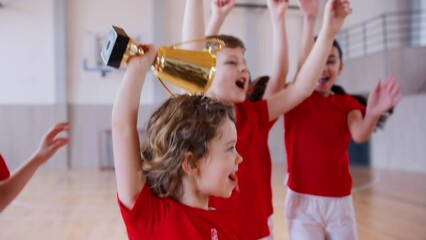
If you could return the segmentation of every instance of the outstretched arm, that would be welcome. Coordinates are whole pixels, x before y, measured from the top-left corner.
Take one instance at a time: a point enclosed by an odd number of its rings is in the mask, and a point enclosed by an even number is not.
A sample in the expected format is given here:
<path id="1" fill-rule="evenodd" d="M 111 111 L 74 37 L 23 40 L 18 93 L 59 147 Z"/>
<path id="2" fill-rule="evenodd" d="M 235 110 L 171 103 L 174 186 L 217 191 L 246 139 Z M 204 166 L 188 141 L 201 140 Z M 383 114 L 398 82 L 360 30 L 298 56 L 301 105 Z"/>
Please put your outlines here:
<path id="1" fill-rule="evenodd" d="M 212 14 L 207 26 L 206 32 L 206 36 L 215 35 L 219 34 L 220 29 L 227 16 L 231 11 L 235 5 L 235 1 L 233 0 L 212 0 L 211 9 L 212 7 Z"/>
<path id="2" fill-rule="evenodd" d="M 314 44 L 314 31 L 317 14 L 319 5 L 318 0 L 298 0 L 298 4 L 304 15 L 304 20 L 303 24 L 301 44 L 297 65 L 297 71 L 299 71 L 309 54 Z"/>
<path id="3" fill-rule="evenodd" d="M 366 141 L 370 138 L 381 115 L 400 102 L 402 98 L 400 91 L 400 84 L 396 81 L 394 77 L 389 77 L 386 82 L 383 83 L 379 82 L 376 84 L 369 96 L 367 105 L 366 114 L 363 119 L 362 116 L 361 111 L 357 110 L 351 111 L 348 115 L 348 126 L 352 136 L 353 140 L 357 143 L 362 143 Z"/>
<path id="4" fill-rule="evenodd" d="M 332 43 L 336 34 L 341 27 L 345 18 L 352 11 L 348 0 L 328 0 L 325 8 L 324 15 L 323 25 L 315 45 L 309 55 L 298 74 L 295 82 L 282 90 L 268 99 L 268 103 L 269 119 L 272 120 L 276 118 L 280 115 L 290 110 L 299 104 L 305 99 L 311 95 L 314 90 L 318 80 L 324 67 L 332 46 Z"/>
<path id="5" fill-rule="evenodd" d="M 204 26 L 204 17 L 203 0 L 186 0 L 183 23 L 182 35 L 181 38 L 182 42 L 186 42 L 188 41 L 202 39 L 205 37 Z M 182 47 L 189 50 L 202 50 L 205 46 L 201 43 L 195 43 L 193 44 L 186 44 Z"/>
<path id="6" fill-rule="evenodd" d="M 154 46 L 150 45 L 144 45 L 145 54 L 142 56 L 132 57 L 129 61 L 125 75 L 118 92 L 112 111 L 112 134 L 114 158 L 118 197 L 123 205 L 131 210 L 138 195 L 145 183 L 145 179 L 141 175 L 141 162 L 139 140 L 137 129 L 137 118 L 140 100 L 141 92 L 147 71 L 152 64 L 156 55 L 156 50 Z"/>
<path id="7" fill-rule="evenodd" d="M 69 126 L 68 122 L 62 122 L 57 124 L 48 132 L 44 135 L 42 139 L 39 147 L 30 159 L 29 159 L 20 167 L 7 179 L 1 182 L 0 183 L 0 212 L 2 212 L 6 206 L 11 203 L 23 189 L 32 177 L 35 172 L 39 167 L 50 159 L 60 148 L 68 143 L 68 138 L 62 137 L 56 137 L 60 133 L 69 130 Z"/>
<path id="8" fill-rule="evenodd" d="M 271 75 L 264 94 L 264 98 L 267 98 L 278 92 L 280 90 L 284 88 L 285 84 L 285 79 L 288 73 L 288 45 L 286 25 L 285 19 L 286 15 L 286 11 L 288 7 L 288 0 L 280 1 L 282 0 L 267 0 L 267 3 L 273 28 L 273 57 L 272 61 L 273 67 Z"/>

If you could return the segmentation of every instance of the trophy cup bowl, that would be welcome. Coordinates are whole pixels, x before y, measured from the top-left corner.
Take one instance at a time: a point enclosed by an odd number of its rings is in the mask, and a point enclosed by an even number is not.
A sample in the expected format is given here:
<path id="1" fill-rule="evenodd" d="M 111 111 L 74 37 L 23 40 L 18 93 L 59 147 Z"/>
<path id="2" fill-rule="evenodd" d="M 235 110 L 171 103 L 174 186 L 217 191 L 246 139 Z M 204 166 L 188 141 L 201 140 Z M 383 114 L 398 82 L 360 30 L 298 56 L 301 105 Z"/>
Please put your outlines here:
<path id="1" fill-rule="evenodd" d="M 191 94 L 198 93 L 203 93 L 207 91 L 213 79 L 216 69 L 216 57 L 212 50 L 220 50 L 225 45 L 222 41 L 214 39 L 215 40 L 198 40 L 196 41 L 212 42 L 217 45 L 215 49 L 210 48 L 200 51 L 184 50 L 176 47 L 182 44 L 160 47 L 157 51 L 157 56 L 151 68 L 154 74 L 166 89 L 170 93 L 171 93 L 162 81 L 165 80 L 173 84 L 186 90 Z M 113 25 L 109 33 L 108 38 L 101 52 L 101 56 L 105 64 L 112 67 L 117 68 L 128 61 L 130 57 L 144 54 L 143 48 L 139 46 L 136 41 L 129 37 L 123 29 Z"/>

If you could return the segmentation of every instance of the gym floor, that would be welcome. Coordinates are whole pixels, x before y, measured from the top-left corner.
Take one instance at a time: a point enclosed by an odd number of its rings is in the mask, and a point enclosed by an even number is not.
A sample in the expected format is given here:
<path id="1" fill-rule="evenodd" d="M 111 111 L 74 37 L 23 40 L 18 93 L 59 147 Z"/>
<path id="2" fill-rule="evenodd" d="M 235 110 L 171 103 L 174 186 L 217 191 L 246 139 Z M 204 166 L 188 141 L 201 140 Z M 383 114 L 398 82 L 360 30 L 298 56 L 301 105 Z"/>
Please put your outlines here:
<path id="1" fill-rule="evenodd" d="M 120 215 L 116 200 L 116 189 L 114 171 L 74 170 L 69 171 L 41 169 L 36 174 L 16 200 L 0 214 L 0 239 L 16 240 L 27 239 L 97 239 L 127 239 L 124 225 Z M 361 167 L 351 167 L 353 178 L 353 195 L 360 239 L 389 240 L 424 240 L 426 235 L 426 174 L 399 171 L 383 170 Z M 288 239 L 287 229 L 283 216 L 284 202 L 286 189 L 283 183 L 285 176 L 285 165 L 275 164 L 273 168 L 273 183 L 275 213 L 273 217 L 274 225 L 274 239 L 279 240 Z"/>

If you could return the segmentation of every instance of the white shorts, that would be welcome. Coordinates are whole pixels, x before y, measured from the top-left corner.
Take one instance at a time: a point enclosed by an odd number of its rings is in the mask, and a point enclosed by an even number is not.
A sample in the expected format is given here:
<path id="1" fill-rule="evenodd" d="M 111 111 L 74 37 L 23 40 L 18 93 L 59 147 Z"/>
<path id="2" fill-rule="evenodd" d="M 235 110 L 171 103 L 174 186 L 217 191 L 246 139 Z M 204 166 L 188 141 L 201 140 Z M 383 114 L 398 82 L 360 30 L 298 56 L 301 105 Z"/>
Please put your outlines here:
<path id="1" fill-rule="evenodd" d="M 357 229 L 352 197 L 351 195 L 344 197 L 326 197 L 297 193 L 288 188 L 285 203 L 285 217 L 288 224 L 288 229 L 291 240 L 316 240 L 320 239 L 335 240 L 354 240 L 358 239 Z"/>

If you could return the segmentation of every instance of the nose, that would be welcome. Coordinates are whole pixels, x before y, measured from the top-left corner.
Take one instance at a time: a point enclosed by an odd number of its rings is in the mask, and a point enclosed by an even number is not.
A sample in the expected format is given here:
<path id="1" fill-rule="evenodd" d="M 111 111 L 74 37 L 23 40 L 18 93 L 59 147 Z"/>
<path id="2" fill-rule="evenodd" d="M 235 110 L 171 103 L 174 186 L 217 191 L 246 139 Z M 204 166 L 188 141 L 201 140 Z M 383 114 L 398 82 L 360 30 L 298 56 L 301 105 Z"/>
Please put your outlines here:
<path id="1" fill-rule="evenodd" d="M 322 73 L 324 76 L 328 71 L 328 70 L 327 66 L 324 66 Z"/>
<path id="2" fill-rule="evenodd" d="M 243 161 L 243 157 L 237 152 L 237 156 L 236 157 L 235 162 L 237 165 L 241 163 Z"/>
<path id="3" fill-rule="evenodd" d="M 242 63 L 241 65 L 240 63 L 240 72 L 248 72 L 248 68 L 246 63 Z"/>

